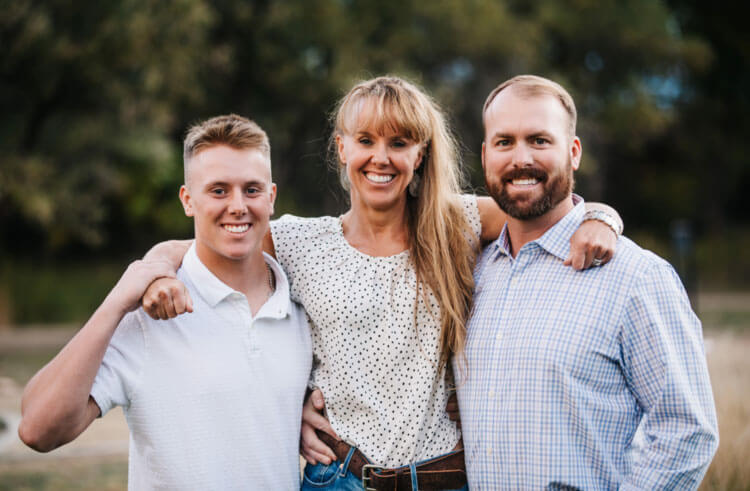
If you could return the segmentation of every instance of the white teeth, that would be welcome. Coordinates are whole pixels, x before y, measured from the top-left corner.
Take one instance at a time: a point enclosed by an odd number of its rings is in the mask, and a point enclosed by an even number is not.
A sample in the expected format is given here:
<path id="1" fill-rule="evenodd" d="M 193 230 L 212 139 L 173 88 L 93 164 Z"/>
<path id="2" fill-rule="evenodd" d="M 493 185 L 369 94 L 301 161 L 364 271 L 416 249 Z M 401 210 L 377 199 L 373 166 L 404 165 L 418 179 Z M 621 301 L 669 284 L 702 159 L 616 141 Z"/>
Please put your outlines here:
<path id="1" fill-rule="evenodd" d="M 365 173 L 366 178 L 372 182 L 383 183 L 389 182 L 394 179 L 395 176 L 391 175 L 381 175 L 369 173 Z"/>
<path id="2" fill-rule="evenodd" d="M 226 230 L 230 232 L 237 233 L 241 233 L 246 231 L 250 228 L 248 224 L 236 225 L 230 225 L 226 224 L 222 226 Z"/>
<path id="3" fill-rule="evenodd" d="M 538 183 L 539 182 L 537 179 L 533 178 L 526 178 L 522 179 L 516 179 L 512 180 L 512 184 L 517 185 L 533 185 Z"/>

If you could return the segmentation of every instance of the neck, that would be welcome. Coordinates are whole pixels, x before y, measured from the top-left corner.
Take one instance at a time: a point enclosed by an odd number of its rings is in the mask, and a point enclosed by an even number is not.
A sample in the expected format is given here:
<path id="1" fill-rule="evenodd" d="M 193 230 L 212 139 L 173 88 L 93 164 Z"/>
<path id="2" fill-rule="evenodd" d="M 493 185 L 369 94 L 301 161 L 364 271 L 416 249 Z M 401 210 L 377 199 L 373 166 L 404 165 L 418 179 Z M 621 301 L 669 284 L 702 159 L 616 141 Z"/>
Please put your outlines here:
<path id="1" fill-rule="evenodd" d="M 249 299 L 254 298 L 259 290 L 267 291 L 268 277 L 267 268 L 261 249 L 254 250 L 245 257 L 238 259 L 231 259 L 219 254 L 204 244 L 196 238 L 196 253 L 201 262 L 220 280 L 231 288 L 242 293 Z"/>
<path id="2" fill-rule="evenodd" d="M 515 218 L 508 216 L 508 239 L 510 246 L 510 253 L 515 258 L 522 247 L 526 244 L 539 238 L 571 211 L 574 207 L 572 196 L 568 196 L 542 216 L 531 219 L 524 220 Z"/>
<path id="3" fill-rule="evenodd" d="M 405 198 L 402 205 L 391 207 L 385 210 L 379 210 L 359 205 L 353 201 L 351 209 L 343 216 L 344 235 L 350 244 L 361 251 L 375 256 L 396 254 L 408 248 L 408 228 L 406 204 Z"/>

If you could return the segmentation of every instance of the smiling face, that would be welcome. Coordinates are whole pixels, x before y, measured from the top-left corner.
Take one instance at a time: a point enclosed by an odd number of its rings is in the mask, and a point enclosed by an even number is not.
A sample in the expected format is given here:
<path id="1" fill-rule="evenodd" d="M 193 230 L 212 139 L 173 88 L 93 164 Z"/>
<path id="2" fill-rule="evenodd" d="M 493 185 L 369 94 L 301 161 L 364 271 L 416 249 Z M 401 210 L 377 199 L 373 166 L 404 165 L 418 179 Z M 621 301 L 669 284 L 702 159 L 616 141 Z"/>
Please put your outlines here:
<path id="1" fill-rule="evenodd" d="M 382 211 L 405 206 L 407 187 L 421 163 L 424 145 L 412 139 L 395 129 L 387 127 L 375 128 L 365 122 L 369 104 L 363 103 L 351 132 L 343 132 L 337 136 L 336 140 L 340 161 L 346 165 L 346 172 L 351 185 L 350 191 L 352 204 Z"/>
<path id="2" fill-rule="evenodd" d="M 187 216 L 194 217 L 196 248 L 199 257 L 208 268 L 217 261 L 227 260 L 240 261 L 262 252 L 262 241 L 269 228 L 269 219 L 272 214 L 276 188 L 271 181 L 271 172 L 269 158 L 256 149 L 237 149 L 224 145 L 217 145 L 203 149 L 192 157 L 188 167 L 186 184 L 180 188 L 180 197 Z"/>
<path id="3" fill-rule="evenodd" d="M 570 117 L 558 100 L 551 95 L 545 94 L 531 96 L 521 95 L 512 86 L 498 93 L 484 114 L 485 138 L 482 148 L 482 160 L 488 191 L 502 209 L 511 217 L 521 220 L 531 220 L 542 216 L 563 205 L 567 205 L 573 188 L 573 171 L 578 169 L 581 153 L 580 140 L 572 135 L 570 129 Z"/>

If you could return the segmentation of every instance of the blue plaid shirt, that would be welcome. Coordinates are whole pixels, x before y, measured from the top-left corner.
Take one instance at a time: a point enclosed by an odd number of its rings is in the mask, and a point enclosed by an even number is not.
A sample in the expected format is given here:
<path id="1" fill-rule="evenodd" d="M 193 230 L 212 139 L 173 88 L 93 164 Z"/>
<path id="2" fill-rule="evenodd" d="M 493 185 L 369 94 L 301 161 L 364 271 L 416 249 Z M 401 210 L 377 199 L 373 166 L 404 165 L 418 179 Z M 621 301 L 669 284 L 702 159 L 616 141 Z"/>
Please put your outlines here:
<path id="1" fill-rule="evenodd" d="M 509 253 L 507 230 L 483 252 L 477 264 L 474 309 L 468 327 L 465 368 L 456 362 L 455 372 L 459 374 L 458 391 L 470 488 L 475 489 L 696 489 L 718 445 L 717 422 L 704 351 L 700 321 L 695 317 L 678 276 L 667 262 L 621 237 L 613 260 L 605 266 L 580 272 L 562 264 L 569 251 L 569 239 L 581 222 L 584 211 L 582 202 L 537 240 L 523 245 L 515 259 Z M 639 425 L 643 433 L 642 444 L 633 443 Z"/>

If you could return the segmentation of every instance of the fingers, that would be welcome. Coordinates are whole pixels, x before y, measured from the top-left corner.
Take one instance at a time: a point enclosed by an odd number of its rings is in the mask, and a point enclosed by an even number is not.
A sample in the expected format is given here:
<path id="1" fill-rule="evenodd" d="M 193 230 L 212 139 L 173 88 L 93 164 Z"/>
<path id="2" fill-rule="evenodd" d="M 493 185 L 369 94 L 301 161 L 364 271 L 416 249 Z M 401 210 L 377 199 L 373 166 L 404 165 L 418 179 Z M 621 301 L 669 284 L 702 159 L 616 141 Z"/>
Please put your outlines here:
<path id="1" fill-rule="evenodd" d="M 149 286 L 142 298 L 142 305 L 147 314 L 153 318 L 159 320 L 164 320 L 175 317 L 183 313 L 193 311 L 193 302 L 185 285 L 177 279 L 162 278 L 155 281 Z"/>
<path id="2" fill-rule="evenodd" d="M 194 312 L 193 311 L 193 302 L 191 297 L 186 287 L 184 287 L 184 291 L 186 298 L 186 311 L 190 313 Z"/>
<path id="3" fill-rule="evenodd" d="M 171 293 L 161 291 L 159 295 L 159 300 L 167 319 L 169 318 L 176 317 L 177 314 Z"/>
<path id="4" fill-rule="evenodd" d="M 301 454 L 308 462 L 313 463 L 320 462 L 325 464 L 329 464 L 337 458 L 331 449 L 320 440 L 315 432 L 315 428 L 310 425 L 303 423 L 301 434 Z"/>
<path id="5" fill-rule="evenodd" d="M 322 411 L 324 409 L 325 405 L 323 394 L 320 389 L 314 389 L 309 398 L 315 408 Z"/>
<path id="6" fill-rule="evenodd" d="M 171 318 L 186 312 L 192 312 L 192 300 L 186 286 L 180 283 L 178 284 L 172 284 L 169 291 L 170 295 L 168 295 L 174 308 L 174 315 L 170 315 Z M 172 314 L 169 310 L 169 302 L 165 303 L 165 308 L 168 314 Z"/>

